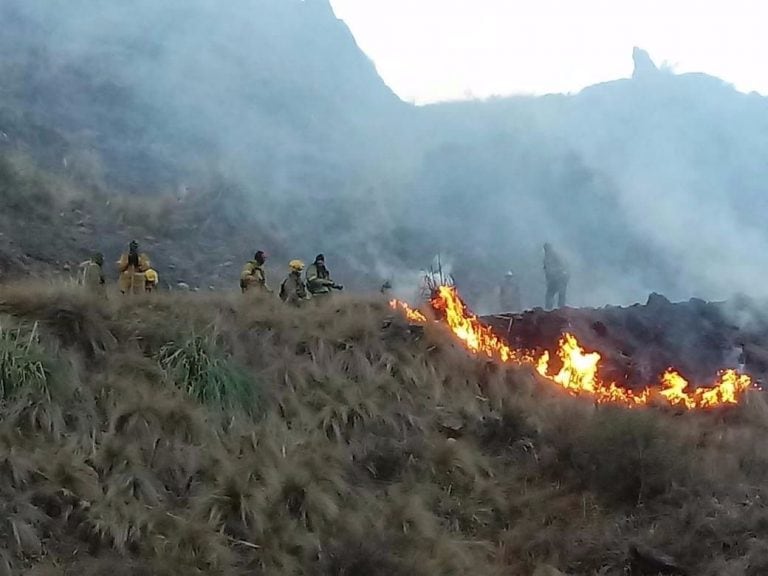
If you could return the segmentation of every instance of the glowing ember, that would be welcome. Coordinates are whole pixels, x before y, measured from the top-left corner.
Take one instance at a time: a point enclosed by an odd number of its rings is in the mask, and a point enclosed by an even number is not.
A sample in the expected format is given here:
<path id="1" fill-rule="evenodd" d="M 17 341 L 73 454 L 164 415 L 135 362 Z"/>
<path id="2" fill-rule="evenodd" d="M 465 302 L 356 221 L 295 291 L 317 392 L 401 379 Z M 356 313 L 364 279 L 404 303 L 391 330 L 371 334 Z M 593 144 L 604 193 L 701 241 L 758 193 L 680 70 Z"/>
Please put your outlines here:
<path id="1" fill-rule="evenodd" d="M 562 366 L 556 373 L 550 366 L 551 354 L 547 350 L 537 356 L 529 351 L 513 349 L 496 335 L 467 309 L 454 287 L 440 286 L 430 303 L 457 338 L 472 352 L 505 362 L 533 366 L 540 375 L 563 388 L 573 395 L 593 397 L 597 403 L 618 403 L 629 407 L 651 404 L 664 404 L 687 409 L 709 408 L 738 403 L 746 391 L 754 386 L 750 377 L 732 370 L 727 370 L 719 374 L 718 379 L 712 386 L 694 388 L 675 370 L 669 369 L 661 377 L 659 384 L 637 391 L 622 387 L 613 382 L 604 382 L 599 375 L 600 354 L 596 352 L 586 352 L 572 334 L 564 334 L 556 352 Z M 410 321 L 425 323 L 426 317 L 406 304 L 395 300 L 389 304 L 395 309 L 402 310 Z"/>

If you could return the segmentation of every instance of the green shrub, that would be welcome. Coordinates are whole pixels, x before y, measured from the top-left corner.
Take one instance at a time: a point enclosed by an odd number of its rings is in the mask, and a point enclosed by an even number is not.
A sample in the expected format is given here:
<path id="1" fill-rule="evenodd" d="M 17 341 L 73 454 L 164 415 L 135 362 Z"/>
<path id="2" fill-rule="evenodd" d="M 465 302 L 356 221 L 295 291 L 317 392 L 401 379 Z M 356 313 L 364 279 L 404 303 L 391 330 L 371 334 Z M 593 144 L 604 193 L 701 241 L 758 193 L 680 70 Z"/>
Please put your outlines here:
<path id="1" fill-rule="evenodd" d="M 0 398 L 7 400 L 18 396 L 21 392 L 27 391 L 41 394 L 50 400 L 50 371 L 45 362 L 46 355 L 38 341 L 37 324 L 35 323 L 31 330 L 25 331 L 21 326 L 14 329 L 0 327 Z"/>
<path id="2" fill-rule="evenodd" d="M 240 409 L 252 416 L 261 411 L 261 393 L 246 371 L 227 358 L 217 343 L 214 335 L 205 336 L 193 335 L 182 342 L 170 342 L 160 349 L 158 360 L 168 380 L 196 400 L 208 406 L 215 406 L 226 410 L 233 409 Z"/>

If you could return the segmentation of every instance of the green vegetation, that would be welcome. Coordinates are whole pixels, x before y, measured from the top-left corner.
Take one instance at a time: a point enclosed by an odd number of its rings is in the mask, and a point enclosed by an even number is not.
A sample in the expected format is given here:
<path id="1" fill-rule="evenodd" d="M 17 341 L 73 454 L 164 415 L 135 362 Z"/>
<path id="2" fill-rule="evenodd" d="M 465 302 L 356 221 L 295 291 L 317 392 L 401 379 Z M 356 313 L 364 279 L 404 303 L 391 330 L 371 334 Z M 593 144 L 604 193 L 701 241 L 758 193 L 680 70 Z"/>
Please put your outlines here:
<path id="1" fill-rule="evenodd" d="M 468 356 L 439 325 L 414 332 L 382 302 L 341 297 L 326 305 L 297 311 L 268 298 L 215 295 L 157 295 L 95 303 L 73 289 L 27 285 L 0 287 L 5 398 L 0 407 L 0 569 L 29 574 L 277 574 L 358 575 L 530 574 L 548 564 L 572 575 L 623 574 L 634 542 L 669 554 L 694 575 L 761 574 L 767 567 L 768 513 L 760 503 L 766 496 L 768 407 L 758 395 L 731 412 L 678 415 L 650 410 L 630 412 L 583 403 L 541 383 L 531 372 L 505 368 Z M 55 369 L 66 384 L 48 398 L 37 393 Z"/>
<path id="2" fill-rule="evenodd" d="M 161 347 L 158 360 L 165 373 L 167 380 L 202 403 L 227 408 L 239 408 L 249 412 L 257 408 L 258 397 L 257 388 L 242 369 L 232 364 L 218 348 L 214 335 L 203 336 L 191 335 L 180 343 L 172 342 Z"/>
<path id="3" fill-rule="evenodd" d="M 50 377 L 50 370 L 46 364 L 47 360 L 42 349 L 37 341 L 37 323 L 31 330 L 25 331 L 20 327 L 13 329 L 6 328 L 0 325 L 0 398 L 8 400 L 13 398 L 23 391 L 32 391 L 50 399 L 49 381 Z"/>

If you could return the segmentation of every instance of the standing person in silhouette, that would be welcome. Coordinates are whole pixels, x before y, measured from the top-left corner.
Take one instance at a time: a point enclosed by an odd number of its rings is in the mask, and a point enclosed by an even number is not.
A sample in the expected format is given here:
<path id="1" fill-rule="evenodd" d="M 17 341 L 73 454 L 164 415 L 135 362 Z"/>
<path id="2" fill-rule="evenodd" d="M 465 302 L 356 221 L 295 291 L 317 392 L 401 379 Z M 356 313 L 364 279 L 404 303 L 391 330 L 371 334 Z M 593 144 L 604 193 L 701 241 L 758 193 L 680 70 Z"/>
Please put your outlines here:
<path id="1" fill-rule="evenodd" d="M 545 309 L 549 310 L 553 309 L 554 299 L 557 294 L 558 300 L 558 307 L 563 307 L 566 303 L 566 292 L 569 279 L 569 273 L 563 260 L 555 251 L 549 243 L 544 243 L 544 258 L 543 265 L 546 283 Z"/>
<path id="2" fill-rule="evenodd" d="M 499 288 L 499 303 L 501 307 L 501 312 L 520 312 L 522 308 L 520 287 L 514 273 L 511 269 L 506 274 Z"/>

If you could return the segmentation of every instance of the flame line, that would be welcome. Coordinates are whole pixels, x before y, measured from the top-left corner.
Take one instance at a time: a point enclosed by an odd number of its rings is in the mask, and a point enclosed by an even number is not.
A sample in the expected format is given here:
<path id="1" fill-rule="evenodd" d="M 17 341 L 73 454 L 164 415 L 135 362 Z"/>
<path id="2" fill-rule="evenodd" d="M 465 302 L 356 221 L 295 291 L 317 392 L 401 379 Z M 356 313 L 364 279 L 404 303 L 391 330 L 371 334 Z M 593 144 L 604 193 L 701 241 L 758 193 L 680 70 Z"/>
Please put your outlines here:
<path id="1" fill-rule="evenodd" d="M 749 376 L 730 369 L 721 371 L 714 385 L 695 388 L 673 368 L 669 368 L 660 378 L 660 382 L 655 386 L 647 386 L 641 390 L 636 391 L 602 379 L 599 374 L 601 355 L 596 352 L 586 352 L 573 334 L 564 333 L 555 352 L 563 365 L 556 373 L 551 367 L 551 354 L 547 350 L 537 355 L 530 351 L 513 349 L 469 310 L 453 286 L 439 286 L 430 303 L 434 311 L 442 317 L 445 324 L 470 352 L 511 364 L 531 366 L 544 378 L 575 396 L 592 396 L 597 403 L 612 403 L 632 407 L 653 404 L 667 405 L 691 410 L 738 404 L 748 390 L 757 388 Z M 401 311 L 409 321 L 423 324 L 429 322 L 424 314 L 397 300 L 391 300 L 390 305 L 393 309 Z"/>

